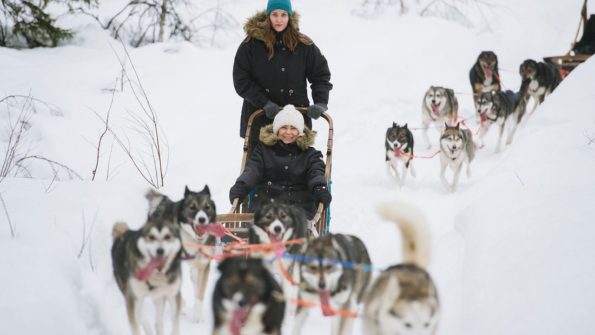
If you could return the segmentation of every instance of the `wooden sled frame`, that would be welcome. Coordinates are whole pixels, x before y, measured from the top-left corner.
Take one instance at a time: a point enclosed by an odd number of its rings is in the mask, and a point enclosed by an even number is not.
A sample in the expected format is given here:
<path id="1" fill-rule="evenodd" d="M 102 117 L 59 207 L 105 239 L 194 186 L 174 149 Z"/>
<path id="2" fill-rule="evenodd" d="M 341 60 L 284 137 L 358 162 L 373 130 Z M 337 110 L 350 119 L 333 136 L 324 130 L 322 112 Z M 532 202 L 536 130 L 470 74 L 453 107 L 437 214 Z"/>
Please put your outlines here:
<path id="1" fill-rule="evenodd" d="M 250 211 L 247 204 L 248 196 L 240 204 L 236 198 L 229 213 L 217 215 L 216 221 L 225 225 L 234 235 L 247 236 L 248 232 L 248 224 L 253 222 L 254 215 Z M 308 232 L 313 236 L 325 235 L 328 232 L 330 215 L 328 208 L 324 208 L 323 204 L 319 202 L 316 214 L 313 219 L 308 222 Z M 330 190 L 331 179 L 333 138 L 334 128 L 332 118 L 326 112 L 322 114 L 322 118 L 328 122 L 328 134 L 326 156 L 325 161 L 326 165 L 325 174 L 325 178 Z M 249 158 L 250 153 L 251 141 L 259 139 L 250 139 L 252 125 L 255 119 L 259 117 L 264 117 L 264 110 L 258 110 L 249 117 L 243 148 L 243 155 L 241 164 L 240 175 L 244 170 Z M 305 115 L 307 108 L 299 107 L 296 109 Z"/>
<path id="2" fill-rule="evenodd" d="M 560 70 L 562 77 L 564 77 L 577 66 L 587 60 L 592 55 L 580 54 L 574 54 L 573 51 L 578 41 L 579 34 L 582 28 L 583 36 L 586 32 L 587 18 L 587 4 L 588 0 L 585 0 L 583 6 L 581 10 L 581 18 L 576 34 L 569 51 L 565 55 L 559 56 L 555 56 L 543 57 L 543 60 L 548 63 L 558 66 Z"/>

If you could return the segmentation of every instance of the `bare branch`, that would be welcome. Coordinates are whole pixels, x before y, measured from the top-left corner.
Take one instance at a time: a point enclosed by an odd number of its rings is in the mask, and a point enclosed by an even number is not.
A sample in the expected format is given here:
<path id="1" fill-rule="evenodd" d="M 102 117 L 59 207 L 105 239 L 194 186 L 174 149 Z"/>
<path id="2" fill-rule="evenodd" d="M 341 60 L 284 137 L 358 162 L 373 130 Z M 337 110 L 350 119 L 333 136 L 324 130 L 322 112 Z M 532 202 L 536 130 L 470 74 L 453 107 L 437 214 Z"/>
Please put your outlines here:
<path id="1" fill-rule="evenodd" d="M 15 165 L 20 165 L 25 161 L 31 159 L 36 159 L 40 160 L 45 161 L 49 164 L 51 168 L 55 168 L 56 166 L 62 168 L 69 176 L 72 179 L 73 176 L 78 178 L 79 180 L 83 180 L 83 178 L 75 171 L 67 166 L 63 164 L 39 155 L 29 155 L 31 156 L 26 156 L 19 159 L 15 162 Z"/>
<path id="2" fill-rule="evenodd" d="M 11 234 L 11 238 L 14 239 L 16 238 L 16 222 L 14 225 L 11 220 L 9 214 L 4 198 L 2 197 L 2 193 L 0 193 L 0 201 L 2 204 L 9 226 Z"/>
<path id="3" fill-rule="evenodd" d="M 62 116 L 63 114 L 61 110 L 56 106 L 52 104 L 42 100 L 35 98 L 30 95 L 8 95 L 1 99 L 0 98 L 0 103 L 5 102 L 9 102 L 10 100 L 17 99 L 25 99 L 25 103 L 29 103 L 33 102 L 38 103 L 45 106 L 50 112 L 51 115 L 56 116 Z M 32 103 L 32 108 L 33 112 L 35 112 L 35 108 L 33 104 Z"/>
<path id="4" fill-rule="evenodd" d="M 94 181 L 95 179 L 99 163 L 101 149 L 101 145 L 104 137 L 107 134 L 109 126 L 109 119 L 113 104 L 115 95 L 115 87 L 117 87 L 117 79 L 114 86 L 114 89 L 112 93 L 110 102 L 106 115 L 105 123 L 105 127 L 98 140 L 98 142 L 96 154 L 96 160 L 94 169 L 92 171 L 92 179 L 90 180 Z"/>
<path id="5" fill-rule="evenodd" d="M 88 243 L 90 243 L 90 239 L 97 217 L 97 211 L 96 211 L 92 222 L 88 233 L 86 232 L 87 226 L 85 214 L 83 209 L 82 215 L 83 229 L 81 244 L 77 258 L 80 259 Z"/>

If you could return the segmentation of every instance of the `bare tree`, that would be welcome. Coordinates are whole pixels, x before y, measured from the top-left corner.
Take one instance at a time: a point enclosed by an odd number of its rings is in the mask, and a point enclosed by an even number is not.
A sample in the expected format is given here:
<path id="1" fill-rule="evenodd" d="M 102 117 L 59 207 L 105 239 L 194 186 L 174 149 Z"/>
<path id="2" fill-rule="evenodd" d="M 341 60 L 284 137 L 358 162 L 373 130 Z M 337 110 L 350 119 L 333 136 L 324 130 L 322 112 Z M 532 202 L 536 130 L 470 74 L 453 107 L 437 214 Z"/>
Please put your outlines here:
<path id="1" fill-rule="evenodd" d="M 16 222 L 14 225 L 9 215 L 9 213 L 4 199 L 2 195 L 2 193 L 0 193 L 0 202 L 2 203 L 3 209 L 5 213 L 10 230 L 11 234 L 11 238 L 14 239 L 16 238 L 17 231 L 16 230 Z"/>
<path id="2" fill-rule="evenodd" d="M 30 141 L 27 137 L 27 132 L 32 126 L 31 120 L 33 116 L 40 109 L 39 105 L 46 109 L 53 115 L 62 115 L 61 111 L 54 106 L 48 103 L 30 96 L 14 95 L 10 95 L 0 100 L 0 104 L 6 105 L 7 125 L 2 134 L 5 138 L 6 144 L 3 150 L 0 154 L 0 183 L 8 176 L 22 176 L 30 178 L 35 177 L 30 168 L 30 164 L 35 161 L 39 161 L 44 162 L 51 172 L 53 177 L 51 182 L 46 191 L 50 191 L 55 180 L 59 180 L 62 174 L 69 179 L 77 178 L 83 180 L 76 171 L 61 163 L 38 154 L 32 154 L 31 149 L 26 147 Z M 15 106 L 18 106 L 19 110 L 15 121 L 14 116 Z"/>
<path id="3" fill-rule="evenodd" d="M 109 18 L 102 18 L 81 6 L 73 10 L 92 17 L 100 24 L 103 29 L 110 30 L 113 38 L 123 40 L 131 46 L 136 47 L 146 44 L 167 41 L 165 40 L 179 39 L 199 44 L 203 44 L 209 38 L 214 45 L 215 36 L 228 30 L 230 31 L 237 26 L 237 21 L 221 5 L 221 0 L 217 0 L 217 6 L 199 12 L 198 8 L 189 0 L 131 0 Z"/>
<path id="4" fill-rule="evenodd" d="M 91 235 L 96 222 L 97 217 L 97 213 L 96 211 L 91 224 L 89 228 L 87 233 L 87 225 L 86 218 L 84 210 L 83 209 L 82 216 L 82 220 L 83 226 L 81 243 L 77 257 L 79 260 L 88 244 L 90 244 L 91 239 Z"/>
<path id="5" fill-rule="evenodd" d="M 412 11 L 421 16 L 432 16 L 441 18 L 459 23 L 467 27 L 477 27 L 482 26 L 491 31 L 490 20 L 486 14 L 505 7 L 497 4 L 491 0 L 364 0 L 360 7 L 355 13 L 362 16 L 375 16 L 389 12 L 391 8 L 395 8 L 398 14 L 403 14 Z"/>
<path id="6" fill-rule="evenodd" d="M 95 115 L 102 121 L 105 130 L 113 137 L 114 141 L 123 151 L 142 178 L 153 187 L 158 188 L 163 187 L 167 168 L 168 156 L 167 143 L 160 127 L 157 113 L 152 106 L 144 89 L 138 73 L 124 44 L 121 40 L 125 56 L 123 59 L 114 51 L 120 63 L 124 79 L 138 105 L 137 109 L 128 112 L 128 126 L 124 128 L 116 128 L 109 123 L 110 112 L 112 107 L 111 103 L 105 118 L 94 111 Z M 129 75 L 127 64 L 130 64 L 134 78 Z M 100 153 L 99 144 L 95 168 L 97 168 Z M 130 137 L 131 133 L 136 134 L 134 143 Z"/>
<path id="7" fill-rule="evenodd" d="M 15 121 L 12 120 L 12 114 L 10 110 L 7 110 L 8 124 L 6 129 L 7 139 L 6 149 L 2 158 L 2 163 L 0 169 L 0 182 L 14 170 L 14 169 L 23 144 L 24 133 L 30 128 L 30 121 L 33 111 L 31 106 L 32 101 L 30 97 L 26 97 L 25 100 Z M 9 101 L 6 97 L 0 101 L 1 102 L 5 102 Z"/>

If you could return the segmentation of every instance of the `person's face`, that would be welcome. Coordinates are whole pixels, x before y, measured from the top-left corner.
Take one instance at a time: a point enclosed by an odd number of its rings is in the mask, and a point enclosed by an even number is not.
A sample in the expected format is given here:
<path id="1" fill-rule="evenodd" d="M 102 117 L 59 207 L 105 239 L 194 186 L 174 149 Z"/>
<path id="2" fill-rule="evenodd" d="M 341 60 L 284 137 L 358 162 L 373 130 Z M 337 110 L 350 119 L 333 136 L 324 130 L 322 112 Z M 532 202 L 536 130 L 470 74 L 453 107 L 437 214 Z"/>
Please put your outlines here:
<path id="1" fill-rule="evenodd" d="M 288 144 L 295 142 L 299 136 L 299 130 L 296 128 L 290 125 L 285 125 L 278 130 L 278 132 L 277 136 L 283 143 Z"/>
<path id="2" fill-rule="evenodd" d="M 289 18 L 289 16 L 287 12 L 283 10 L 279 9 L 272 11 L 269 16 L 273 29 L 277 32 L 281 32 L 285 30 L 288 24 Z"/>

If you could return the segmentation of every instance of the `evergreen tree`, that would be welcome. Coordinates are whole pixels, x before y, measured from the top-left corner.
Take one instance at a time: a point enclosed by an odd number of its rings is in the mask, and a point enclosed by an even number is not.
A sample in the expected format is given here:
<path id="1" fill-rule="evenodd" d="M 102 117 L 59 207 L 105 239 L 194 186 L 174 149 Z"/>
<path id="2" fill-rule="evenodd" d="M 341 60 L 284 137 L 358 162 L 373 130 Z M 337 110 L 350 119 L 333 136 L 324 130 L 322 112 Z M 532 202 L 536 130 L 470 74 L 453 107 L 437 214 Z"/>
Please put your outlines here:
<path id="1" fill-rule="evenodd" d="M 53 47 L 57 46 L 59 42 L 70 39 L 73 35 L 72 31 L 56 26 L 56 19 L 47 12 L 47 8 L 50 3 L 54 3 L 68 6 L 69 13 L 73 4 L 84 5 L 90 5 L 97 0 L 0 0 L 0 42 L 0 46 L 11 47 L 26 47 L 30 48 L 39 47 Z"/>

